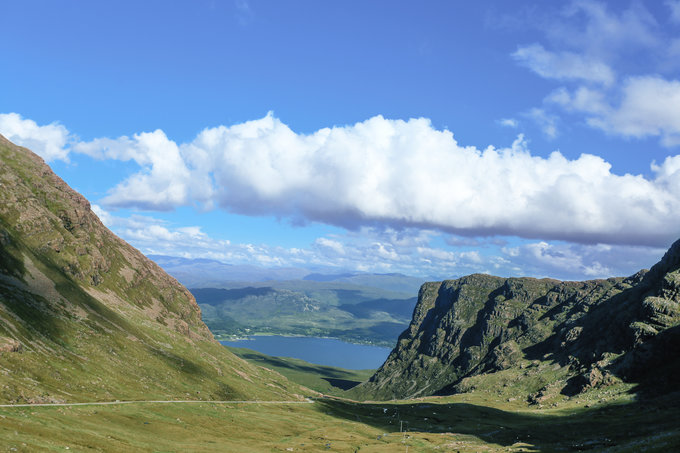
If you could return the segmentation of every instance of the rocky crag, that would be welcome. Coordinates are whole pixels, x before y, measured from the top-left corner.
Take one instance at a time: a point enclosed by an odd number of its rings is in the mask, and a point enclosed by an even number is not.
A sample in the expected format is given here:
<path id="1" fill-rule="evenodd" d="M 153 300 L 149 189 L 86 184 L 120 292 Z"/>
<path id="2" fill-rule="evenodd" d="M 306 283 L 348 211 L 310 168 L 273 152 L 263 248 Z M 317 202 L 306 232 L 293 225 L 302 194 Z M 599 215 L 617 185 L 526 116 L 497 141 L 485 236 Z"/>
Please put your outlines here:
<path id="1" fill-rule="evenodd" d="M 670 248 L 659 263 L 630 277 L 580 282 L 562 282 L 548 279 L 516 278 L 507 279 L 477 274 L 450 281 L 423 284 L 411 324 L 400 336 L 397 345 L 383 365 L 370 380 L 355 389 L 353 395 L 364 398 L 391 399 L 495 389 L 500 394 L 516 395 L 525 394 L 528 400 L 538 404 L 556 395 L 572 396 L 596 387 L 604 387 L 618 383 L 636 383 L 635 391 L 660 393 L 680 389 L 677 379 L 680 365 L 680 240 Z"/>
<path id="2" fill-rule="evenodd" d="M 279 398 L 291 396 L 286 381 L 276 374 L 249 364 L 231 354 L 217 343 L 201 320 L 200 310 L 191 294 L 158 266 L 106 228 L 92 211 L 87 200 L 69 187 L 36 155 L 0 136 L 0 402 L 73 401 L 99 399 L 244 399 L 260 397 Z"/>

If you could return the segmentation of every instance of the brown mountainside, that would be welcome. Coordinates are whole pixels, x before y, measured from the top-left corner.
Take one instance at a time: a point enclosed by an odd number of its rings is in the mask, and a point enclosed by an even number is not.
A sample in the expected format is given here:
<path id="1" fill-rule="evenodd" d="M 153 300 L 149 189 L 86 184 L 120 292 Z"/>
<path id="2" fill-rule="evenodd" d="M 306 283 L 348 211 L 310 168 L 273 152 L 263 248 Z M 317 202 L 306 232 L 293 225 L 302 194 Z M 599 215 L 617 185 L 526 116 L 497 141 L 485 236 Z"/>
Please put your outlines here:
<path id="1" fill-rule="evenodd" d="M 249 364 L 235 357 L 217 343 L 201 320 L 200 310 L 191 294 L 158 266 L 108 230 L 91 210 L 87 200 L 69 187 L 35 154 L 0 137 L 0 401 L 19 401 L 151 398 L 247 399 L 261 396 L 283 398 L 290 396 L 286 381 L 276 374 Z"/>

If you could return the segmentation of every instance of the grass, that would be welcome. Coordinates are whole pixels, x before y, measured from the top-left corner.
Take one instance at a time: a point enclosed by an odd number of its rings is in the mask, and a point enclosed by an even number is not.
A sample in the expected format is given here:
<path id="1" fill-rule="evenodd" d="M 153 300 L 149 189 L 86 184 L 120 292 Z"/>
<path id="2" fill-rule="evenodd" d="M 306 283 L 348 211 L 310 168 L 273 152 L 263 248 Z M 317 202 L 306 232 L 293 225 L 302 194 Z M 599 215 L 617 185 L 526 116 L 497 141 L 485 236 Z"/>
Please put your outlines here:
<path id="1" fill-rule="evenodd" d="M 270 452 L 285 451 L 315 452 L 322 451 L 369 452 L 434 451 L 613 451 L 617 452 L 672 451 L 680 446 L 680 427 L 677 423 L 678 394 L 662 399 L 639 402 L 623 397 L 617 402 L 586 407 L 576 401 L 560 409 L 538 409 L 519 404 L 500 403 L 488 394 L 463 394 L 450 397 L 375 403 L 360 403 L 330 398 L 318 399 L 316 404 L 288 406 L 223 404 L 157 405 L 56 408 L 45 407 L 0 409 L 0 444 L 8 450 L 25 451 L 90 451 L 144 451 L 153 452 L 206 451 Z"/>
<path id="2" fill-rule="evenodd" d="M 492 373 L 484 384 L 472 380 L 469 393 L 450 396 L 379 402 L 359 402 L 341 398 L 317 397 L 313 405 L 169 404 L 67 407 L 0 408 L 0 448 L 12 451 L 87 451 L 169 452 L 196 451 L 276 452 L 280 451 L 407 452 L 450 451 L 470 452 L 485 451 L 672 451 L 680 447 L 680 427 L 677 423 L 677 408 L 680 403 L 680 393 L 639 401 L 631 384 L 620 383 L 570 397 L 557 393 L 541 404 L 530 405 L 525 398 L 517 397 L 526 391 L 523 381 L 547 372 L 534 365 L 520 376 L 506 372 Z M 343 394 L 326 379 L 359 380 L 371 370 L 353 371 L 321 366 L 294 359 L 269 357 L 243 348 L 232 348 L 238 356 L 280 372 L 293 381 L 326 394 Z M 250 375 L 255 379 L 263 379 L 266 370 Z M 167 399 L 184 398 L 185 394 L 177 394 Z M 555 379 L 562 370 L 554 369 Z M 284 379 L 270 381 L 286 384 Z"/>
<path id="3" fill-rule="evenodd" d="M 0 181 L 4 188 L 0 210 L 0 342 L 11 341 L 21 346 L 14 352 L 0 353 L 0 402 L 87 401 L 126 399 L 294 399 L 299 388 L 276 373 L 252 365 L 232 355 L 212 339 L 200 318 L 200 313 L 188 291 L 133 249 L 104 228 L 85 202 L 45 168 L 40 160 L 0 140 Z"/>

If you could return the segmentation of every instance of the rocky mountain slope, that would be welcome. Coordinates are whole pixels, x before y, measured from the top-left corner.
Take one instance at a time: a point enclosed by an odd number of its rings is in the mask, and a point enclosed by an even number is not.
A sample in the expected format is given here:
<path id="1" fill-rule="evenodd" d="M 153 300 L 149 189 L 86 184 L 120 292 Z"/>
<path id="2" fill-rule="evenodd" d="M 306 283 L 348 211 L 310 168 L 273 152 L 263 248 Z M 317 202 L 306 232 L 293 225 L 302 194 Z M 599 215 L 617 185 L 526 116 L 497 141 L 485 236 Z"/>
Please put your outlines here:
<path id="1" fill-rule="evenodd" d="M 289 384 L 277 374 L 251 365 L 231 354 L 217 343 L 201 320 L 200 310 L 192 295 L 173 278 L 135 249 L 110 232 L 90 209 L 88 201 L 65 184 L 38 156 L 0 136 L 0 401 L 71 401 L 95 399 L 176 398 L 214 399 L 290 398 Z"/>
<path id="2" fill-rule="evenodd" d="M 680 389 L 677 379 L 680 365 L 680 242 L 679 240 L 650 271 L 642 271 L 630 277 L 580 282 L 562 282 L 548 279 L 516 278 L 507 279 L 479 274 L 422 286 L 410 326 L 400 337 L 397 345 L 384 364 L 370 380 L 355 389 L 355 397 L 389 399 L 473 391 L 477 388 L 496 389 L 500 395 L 509 387 L 516 394 L 523 394 L 537 404 L 555 395 L 575 395 L 591 388 L 629 382 L 638 384 L 635 391 L 662 392 Z"/>

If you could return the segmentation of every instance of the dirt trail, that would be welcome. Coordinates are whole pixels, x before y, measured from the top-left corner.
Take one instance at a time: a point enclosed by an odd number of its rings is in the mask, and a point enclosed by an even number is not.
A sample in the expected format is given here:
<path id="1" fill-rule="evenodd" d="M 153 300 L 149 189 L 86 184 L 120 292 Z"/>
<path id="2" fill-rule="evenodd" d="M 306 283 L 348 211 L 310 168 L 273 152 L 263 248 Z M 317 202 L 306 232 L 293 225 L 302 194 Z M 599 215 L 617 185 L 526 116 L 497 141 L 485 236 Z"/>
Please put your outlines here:
<path id="1" fill-rule="evenodd" d="M 306 398 L 305 400 L 299 401 L 269 401 L 247 400 L 201 401 L 203 400 L 169 400 L 165 401 L 161 400 L 120 401 L 92 402 L 68 403 L 47 403 L 25 404 L 0 404 L 0 408 L 28 407 L 61 406 L 84 406 L 107 405 L 138 404 L 314 404 L 313 400 Z"/>

